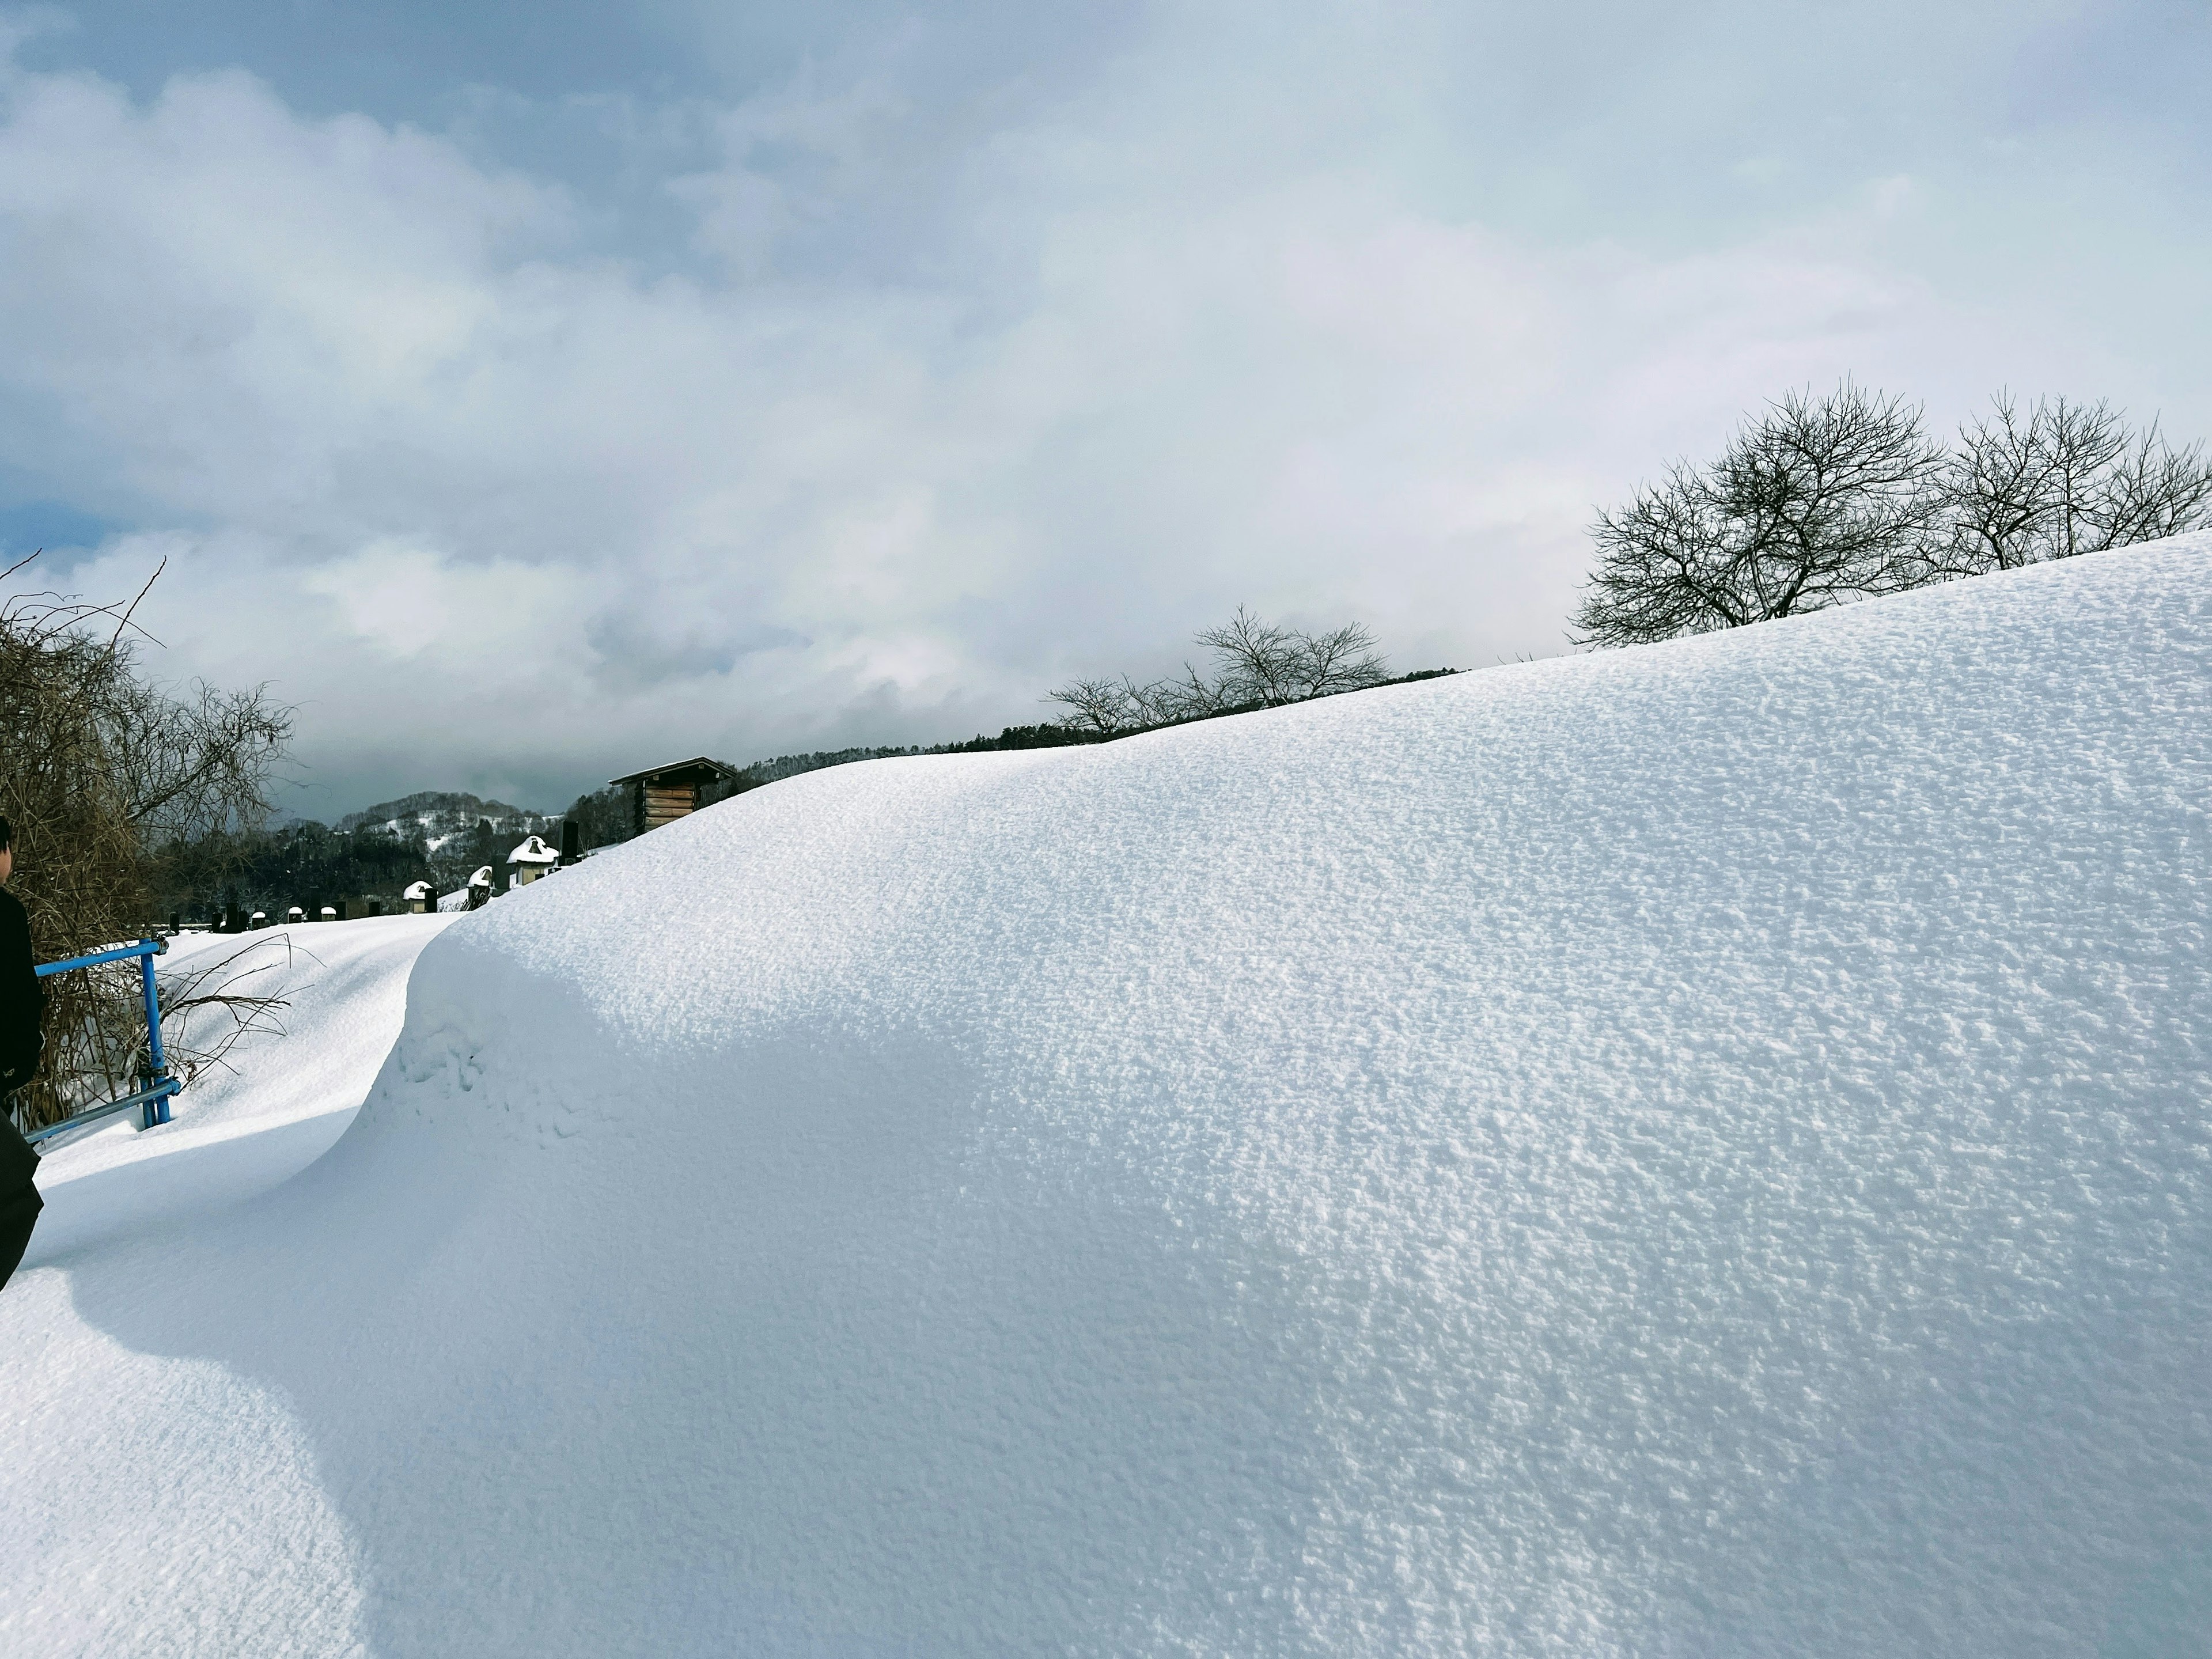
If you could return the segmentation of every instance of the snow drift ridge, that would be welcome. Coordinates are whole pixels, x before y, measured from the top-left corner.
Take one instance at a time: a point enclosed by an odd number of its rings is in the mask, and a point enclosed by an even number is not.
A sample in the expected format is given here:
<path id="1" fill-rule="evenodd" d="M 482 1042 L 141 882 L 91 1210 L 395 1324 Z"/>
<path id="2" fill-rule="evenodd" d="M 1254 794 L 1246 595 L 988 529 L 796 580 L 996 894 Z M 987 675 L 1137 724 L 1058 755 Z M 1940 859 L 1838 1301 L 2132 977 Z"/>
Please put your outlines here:
<path id="1" fill-rule="evenodd" d="M 420 957 L 403 1035 L 354 1127 L 300 1180 L 173 1249 L 169 1298 L 76 1285 L 79 1308 L 133 1348 L 216 1359 L 289 1401 L 352 1545 L 365 1644 L 388 1653 L 708 1652 L 1952 1653 L 2172 1652 L 2212 1621 L 2212 1127 L 2205 881 L 2212 759 L 2212 538 L 2193 538 L 1676 645 L 1499 669 L 1083 749 L 856 764 L 756 790 L 455 922 Z M 195 1285 L 245 1275 L 254 1313 L 189 1306 Z"/>

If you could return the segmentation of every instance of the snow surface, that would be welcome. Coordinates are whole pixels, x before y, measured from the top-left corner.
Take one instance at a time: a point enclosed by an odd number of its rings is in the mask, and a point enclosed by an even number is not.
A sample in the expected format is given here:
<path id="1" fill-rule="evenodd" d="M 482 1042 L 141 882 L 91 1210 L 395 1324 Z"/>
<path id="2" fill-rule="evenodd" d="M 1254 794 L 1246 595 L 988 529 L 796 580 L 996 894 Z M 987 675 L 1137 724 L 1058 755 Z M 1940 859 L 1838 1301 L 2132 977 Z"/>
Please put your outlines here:
<path id="1" fill-rule="evenodd" d="M 2212 1617 L 2212 964 L 2206 950 L 2212 740 L 2212 538 L 2194 537 L 1670 646 L 1515 666 L 1072 750 L 858 763 L 749 792 L 452 921 L 415 963 L 403 1031 L 343 1138 L 282 1186 L 33 1256 L 0 1299 L 0 1649 L 43 1653 L 709 1654 L 796 1653 L 2203 1654 Z M 282 1044 L 240 1085 L 277 1088 Z"/>
<path id="2" fill-rule="evenodd" d="M 180 934 L 156 969 L 165 981 L 232 957 L 244 988 L 287 998 L 282 1036 L 249 1033 L 228 1054 L 234 1070 L 206 1073 L 173 1101 L 172 1123 L 140 1132 L 128 1115 L 46 1146 L 38 1180 L 46 1203 L 21 1269 L 0 1296 L 0 1532 L 9 1559 L 0 1579 L 0 1655 L 315 1654 L 358 1652 L 358 1596 L 343 1521 L 321 1493 L 298 1419 L 267 1386 L 218 1363 L 137 1352 L 72 1306 L 72 1289 L 104 1282 L 159 1297 L 178 1289 L 167 1263 L 171 1244 L 296 1175 L 331 1147 L 356 1112 L 401 1027 L 407 977 L 419 951 L 447 924 L 426 915 L 287 928 L 238 935 Z M 220 1267 L 191 1291 L 194 1306 L 227 1304 Z"/>
<path id="3" fill-rule="evenodd" d="M 38 1181 L 47 1203 L 26 1260 L 52 1261 L 88 1239 L 141 1224 L 153 1208 L 203 1207 L 212 1195 L 222 1201 L 278 1184 L 330 1149 L 362 1103 L 401 1028 L 408 972 L 422 947 L 448 924 L 434 916 L 403 916 L 339 924 L 299 924 L 242 934 L 182 933 L 155 964 L 164 983 L 211 969 L 206 989 L 228 981 L 241 993 L 282 998 L 288 1006 L 273 1012 L 283 1034 L 250 1033 L 173 1102 L 173 1122 L 142 1132 L 128 1113 L 46 1144 Z M 224 1027 L 218 1015 L 192 1035 L 205 1043 Z M 218 1157 L 172 1158 L 217 1146 L 227 1149 Z"/>

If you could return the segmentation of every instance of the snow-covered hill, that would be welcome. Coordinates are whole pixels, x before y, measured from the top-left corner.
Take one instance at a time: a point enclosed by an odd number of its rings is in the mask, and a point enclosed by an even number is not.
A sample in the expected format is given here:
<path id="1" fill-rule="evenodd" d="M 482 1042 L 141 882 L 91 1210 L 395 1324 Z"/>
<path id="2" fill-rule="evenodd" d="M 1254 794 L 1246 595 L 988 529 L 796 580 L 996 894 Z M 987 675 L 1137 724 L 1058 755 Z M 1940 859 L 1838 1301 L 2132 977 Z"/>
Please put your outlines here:
<path id="1" fill-rule="evenodd" d="M 344 815 L 332 826 L 342 832 L 372 828 L 404 840 L 421 836 L 433 853 L 482 823 L 489 823 L 495 835 L 514 838 L 551 831 L 557 836 L 558 814 L 540 813 L 459 792 L 422 792 Z"/>
<path id="2" fill-rule="evenodd" d="M 2194 538 L 1671 646 L 1499 669 L 1077 750 L 866 763 L 757 789 L 453 922 L 416 963 L 404 1030 L 358 1118 L 327 1154 L 272 1192 L 50 1257 L 0 1297 L 1 1645 L 40 1652 L 1988 1654 L 2195 1654 L 2212 1617 L 2212 983 L 2205 872 L 2212 867 L 2212 538 Z"/>

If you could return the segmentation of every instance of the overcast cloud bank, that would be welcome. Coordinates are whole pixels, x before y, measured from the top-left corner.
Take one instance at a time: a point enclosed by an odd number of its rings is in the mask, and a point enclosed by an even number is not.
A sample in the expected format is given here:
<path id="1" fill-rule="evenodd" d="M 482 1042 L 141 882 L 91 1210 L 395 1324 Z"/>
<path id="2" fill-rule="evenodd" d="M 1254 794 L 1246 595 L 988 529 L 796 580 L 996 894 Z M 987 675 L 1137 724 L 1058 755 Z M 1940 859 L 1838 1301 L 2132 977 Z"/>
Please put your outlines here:
<path id="1" fill-rule="evenodd" d="M 122 592 L 170 559 L 149 612 L 161 672 L 275 684 L 302 706 L 299 810 L 326 817 L 408 787 L 457 787 L 551 805 L 611 772 L 674 755 L 941 739 L 1040 715 L 1042 691 L 1069 673 L 1171 662 L 1189 632 L 1243 603 L 1295 622 L 1368 621 L 1401 669 L 1561 650 L 1591 507 L 1723 435 L 1739 410 L 1787 386 L 1844 374 L 1925 398 L 1945 425 L 1997 386 L 2110 396 L 2188 438 L 2212 429 L 2206 324 L 2185 296 L 2209 250 L 2194 198 L 2209 124 L 2185 91 L 2208 33 L 2201 9 L 2050 7 L 1920 18 L 1899 6 L 1753 36 L 1727 7 L 1671 20 L 1128 8 L 1060 37 L 978 10 L 925 22 L 848 9 L 735 43 L 711 16 L 667 10 L 646 43 L 577 22 L 562 52 L 484 40 L 400 83 L 283 55 L 113 62 L 112 7 L 17 21 L 0 89 L 0 532 L 57 543 L 56 574 L 88 592 Z"/>

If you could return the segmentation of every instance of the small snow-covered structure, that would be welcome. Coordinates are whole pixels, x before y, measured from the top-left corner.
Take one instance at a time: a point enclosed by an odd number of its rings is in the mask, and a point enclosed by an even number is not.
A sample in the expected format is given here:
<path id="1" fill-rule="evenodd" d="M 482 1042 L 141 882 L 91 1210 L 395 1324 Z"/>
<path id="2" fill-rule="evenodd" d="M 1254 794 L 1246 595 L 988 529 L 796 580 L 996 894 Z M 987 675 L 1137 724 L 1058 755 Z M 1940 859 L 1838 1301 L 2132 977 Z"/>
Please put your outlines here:
<path id="1" fill-rule="evenodd" d="M 403 896 L 410 914 L 423 914 L 434 911 L 438 907 L 438 896 L 431 883 L 427 880 L 418 880 L 408 885 L 404 890 Z"/>
<path id="2" fill-rule="evenodd" d="M 507 860 L 511 867 L 509 886 L 529 885 L 558 865 L 560 855 L 538 836 L 532 833 L 509 854 Z"/>
<path id="3" fill-rule="evenodd" d="M 739 770 L 726 763 L 702 756 L 610 780 L 610 787 L 628 787 L 631 791 L 633 834 L 639 836 L 695 811 L 700 806 L 702 790 L 712 782 L 737 781 Z"/>
<path id="4" fill-rule="evenodd" d="M 489 901 L 494 892 L 494 872 L 489 865 L 477 868 L 465 885 L 466 908 L 472 910 L 481 908 Z"/>

